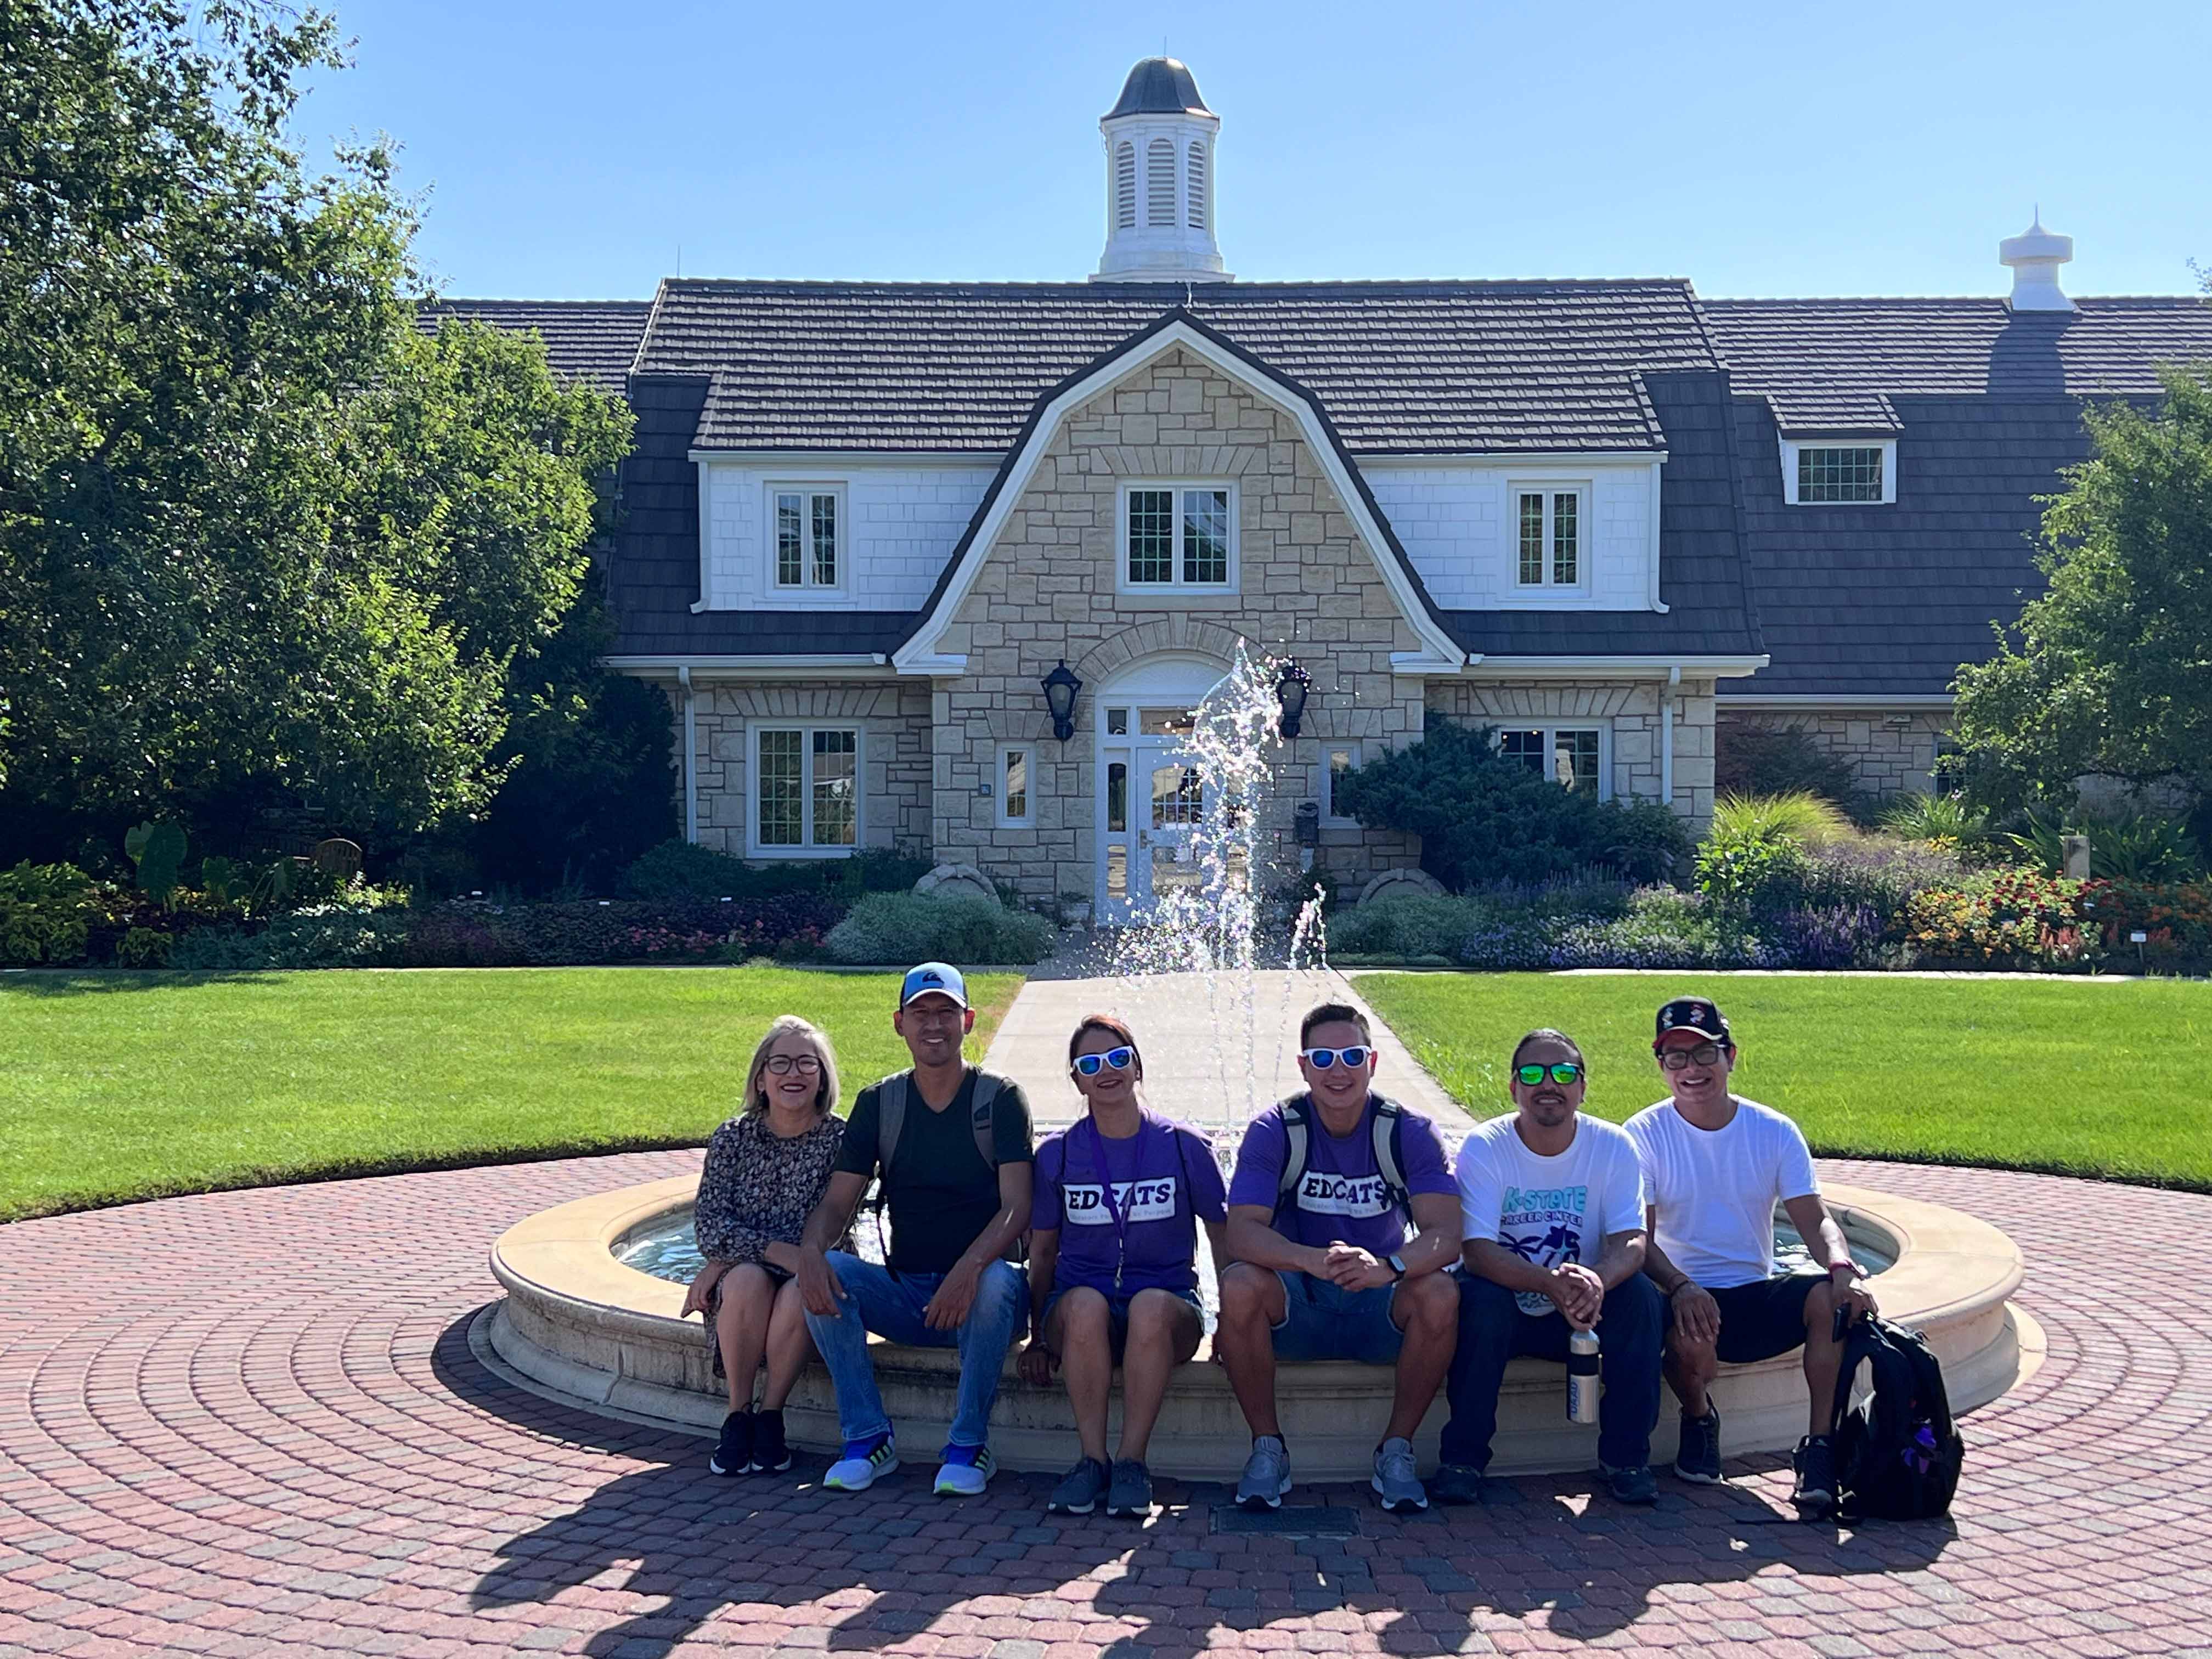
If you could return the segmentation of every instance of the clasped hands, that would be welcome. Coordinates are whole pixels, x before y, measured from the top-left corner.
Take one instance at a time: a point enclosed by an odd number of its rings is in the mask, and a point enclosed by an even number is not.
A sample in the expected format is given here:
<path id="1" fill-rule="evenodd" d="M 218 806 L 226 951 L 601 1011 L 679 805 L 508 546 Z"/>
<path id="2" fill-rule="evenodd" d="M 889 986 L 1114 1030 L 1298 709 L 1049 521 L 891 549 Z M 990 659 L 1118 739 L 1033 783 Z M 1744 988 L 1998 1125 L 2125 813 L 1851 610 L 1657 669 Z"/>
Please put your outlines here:
<path id="1" fill-rule="evenodd" d="M 1364 1249 L 1335 1241 L 1326 1248 L 1319 1276 L 1346 1291 L 1359 1291 L 1389 1285 L 1398 1278 L 1388 1263 Z"/>

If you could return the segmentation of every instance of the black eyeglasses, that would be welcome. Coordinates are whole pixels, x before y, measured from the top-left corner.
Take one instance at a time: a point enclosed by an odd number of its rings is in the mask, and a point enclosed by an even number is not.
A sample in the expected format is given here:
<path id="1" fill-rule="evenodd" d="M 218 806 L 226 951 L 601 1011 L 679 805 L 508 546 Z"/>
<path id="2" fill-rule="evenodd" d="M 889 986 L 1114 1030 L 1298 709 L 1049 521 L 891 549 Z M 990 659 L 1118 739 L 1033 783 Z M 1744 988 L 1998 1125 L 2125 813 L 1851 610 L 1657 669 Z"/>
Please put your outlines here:
<path id="1" fill-rule="evenodd" d="M 1103 1066 L 1109 1066 L 1117 1071 L 1128 1069 L 1134 1061 L 1135 1053 L 1133 1048 L 1126 1045 L 1115 1048 L 1102 1054 L 1088 1054 L 1077 1056 L 1073 1062 L 1074 1071 L 1086 1078 L 1097 1076 Z"/>
<path id="2" fill-rule="evenodd" d="M 1369 1045 L 1351 1045 L 1341 1048 L 1310 1048 L 1302 1051 L 1302 1057 L 1316 1070 L 1328 1071 L 1340 1062 L 1346 1068 L 1356 1070 L 1365 1066 L 1375 1051 Z"/>
<path id="3" fill-rule="evenodd" d="M 1559 1062 L 1548 1066 L 1539 1064 L 1524 1064 L 1515 1067 L 1515 1077 L 1522 1086 L 1535 1087 L 1543 1083 L 1547 1074 L 1553 1082 L 1564 1085 L 1571 1085 L 1583 1079 L 1583 1070 L 1580 1065 L 1571 1062 Z"/>
<path id="4" fill-rule="evenodd" d="M 794 1072 L 808 1076 L 818 1074 L 823 1066 L 818 1056 L 809 1054 L 800 1056 L 773 1055 L 765 1061 L 765 1069 L 775 1075 L 786 1075 Z"/>
<path id="5" fill-rule="evenodd" d="M 1660 1062 L 1664 1069 L 1680 1071 L 1691 1066 L 1711 1066 L 1718 1063 L 1725 1051 L 1719 1046 L 1707 1042 L 1688 1048 L 1676 1048 L 1662 1051 L 1659 1056 Z"/>

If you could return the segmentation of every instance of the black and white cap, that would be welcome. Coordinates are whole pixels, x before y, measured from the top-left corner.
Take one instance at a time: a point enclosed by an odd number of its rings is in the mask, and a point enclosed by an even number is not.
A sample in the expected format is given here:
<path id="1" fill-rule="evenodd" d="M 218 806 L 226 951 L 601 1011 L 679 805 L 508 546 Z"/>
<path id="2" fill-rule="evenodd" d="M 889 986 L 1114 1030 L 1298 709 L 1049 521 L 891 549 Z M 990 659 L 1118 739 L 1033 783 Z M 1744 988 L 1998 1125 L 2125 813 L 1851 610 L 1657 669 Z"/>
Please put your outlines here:
<path id="1" fill-rule="evenodd" d="M 1713 1002 L 1704 998 L 1687 997 L 1671 1000 L 1657 1011 L 1654 1047 L 1670 1031 L 1689 1030 L 1723 1045 L 1733 1044 L 1729 1023 Z"/>

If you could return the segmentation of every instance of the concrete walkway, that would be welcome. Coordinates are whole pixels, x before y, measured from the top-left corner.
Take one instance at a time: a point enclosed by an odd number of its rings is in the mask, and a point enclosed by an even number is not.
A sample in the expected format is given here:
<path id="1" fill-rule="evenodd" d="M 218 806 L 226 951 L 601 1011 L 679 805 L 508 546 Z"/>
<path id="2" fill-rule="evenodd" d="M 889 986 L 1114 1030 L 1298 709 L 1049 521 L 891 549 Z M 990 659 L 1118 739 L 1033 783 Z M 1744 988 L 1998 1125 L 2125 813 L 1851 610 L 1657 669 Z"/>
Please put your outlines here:
<path id="1" fill-rule="evenodd" d="M 1233 1136 L 1260 1110 L 1303 1088 L 1297 1064 L 1299 1020 L 1310 1007 L 1324 1001 L 1348 1002 L 1368 1015 L 1379 1054 L 1378 1089 L 1437 1121 L 1454 1148 L 1471 1120 L 1415 1060 L 1345 976 L 1333 970 L 1267 969 L 1245 978 L 1182 973 L 1085 978 L 1033 977 L 1021 990 L 989 1046 L 984 1065 L 1021 1083 L 1039 1126 L 1071 1122 L 1082 1108 L 1067 1073 L 1066 1043 L 1081 1017 L 1096 1011 L 1115 1014 L 1129 1023 L 1146 1058 L 1147 1099 L 1156 1112 Z"/>

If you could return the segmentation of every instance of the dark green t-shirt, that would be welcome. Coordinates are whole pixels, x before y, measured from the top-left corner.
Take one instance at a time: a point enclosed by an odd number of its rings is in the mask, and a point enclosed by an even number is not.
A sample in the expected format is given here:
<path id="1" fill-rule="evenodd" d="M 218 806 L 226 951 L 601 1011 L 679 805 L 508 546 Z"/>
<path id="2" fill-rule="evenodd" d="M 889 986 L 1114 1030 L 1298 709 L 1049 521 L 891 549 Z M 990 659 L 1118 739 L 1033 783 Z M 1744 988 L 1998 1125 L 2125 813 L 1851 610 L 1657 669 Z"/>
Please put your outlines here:
<path id="1" fill-rule="evenodd" d="M 970 1066 L 956 1097 L 941 1110 L 932 1110 L 908 1074 L 908 1093 L 901 1138 L 883 1186 L 890 1219 L 890 1267 L 902 1273 L 939 1273 L 950 1271 L 1001 1208 L 997 1174 L 980 1155 L 971 1121 L 977 1068 Z M 836 1170 L 867 1177 L 878 1171 L 880 1084 L 860 1091 L 838 1152 Z M 1030 1115 L 1020 1085 L 1003 1079 L 991 1106 L 994 1148 L 1001 1164 L 1032 1162 Z"/>

